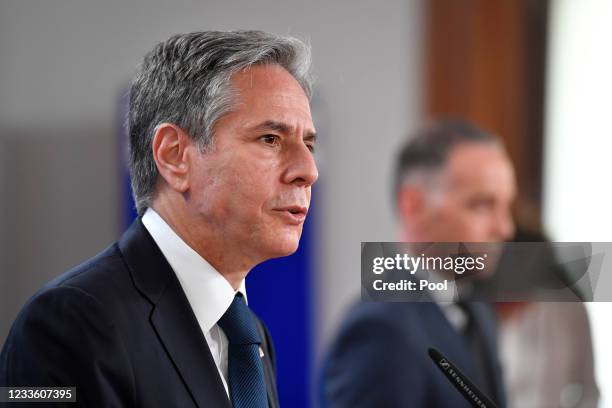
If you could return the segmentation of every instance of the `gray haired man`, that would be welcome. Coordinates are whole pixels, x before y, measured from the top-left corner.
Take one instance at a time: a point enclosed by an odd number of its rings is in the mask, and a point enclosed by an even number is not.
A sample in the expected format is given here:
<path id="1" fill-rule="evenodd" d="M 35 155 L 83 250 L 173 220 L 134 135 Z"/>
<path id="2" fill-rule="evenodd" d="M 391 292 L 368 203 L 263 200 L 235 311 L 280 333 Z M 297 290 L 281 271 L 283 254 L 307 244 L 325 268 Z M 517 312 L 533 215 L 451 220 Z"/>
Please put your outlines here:
<path id="1" fill-rule="evenodd" d="M 289 255 L 296 251 L 310 202 L 311 188 L 318 175 L 313 153 L 316 136 L 308 104 L 311 90 L 309 48 L 298 40 L 255 31 L 235 32 L 198 32 L 171 37 L 147 54 L 132 83 L 130 95 L 130 167 L 135 201 L 140 216 L 120 240 L 99 255 L 52 281 L 32 297 L 16 319 L 0 356 L 0 386 L 75 386 L 78 406 L 212 407 L 277 407 L 274 352 L 268 331 L 247 307 L 244 279 L 253 266 L 271 258 Z"/>

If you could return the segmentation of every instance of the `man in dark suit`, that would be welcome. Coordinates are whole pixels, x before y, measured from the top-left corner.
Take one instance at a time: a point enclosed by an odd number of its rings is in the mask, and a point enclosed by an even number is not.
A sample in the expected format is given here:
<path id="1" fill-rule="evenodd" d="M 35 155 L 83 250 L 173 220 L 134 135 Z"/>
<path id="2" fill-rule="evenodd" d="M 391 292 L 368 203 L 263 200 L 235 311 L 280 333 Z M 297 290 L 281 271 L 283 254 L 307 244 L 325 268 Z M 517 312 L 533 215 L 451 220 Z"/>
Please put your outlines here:
<path id="1" fill-rule="evenodd" d="M 460 302 L 452 298 L 443 298 L 438 292 L 430 291 L 421 301 L 398 303 L 370 302 L 360 303 L 350 311 L 342 325 L 324 367 L 321 390 L 323 407 L 467 407 L 471 406 L 436 367 L 427 354 L 430 347 L 439 349 L 500 406 L 506 405 L 496 345 L 496 323 L 489 304 Z M 500 142 L 493 136 L 467 123 L 459 121 L 445 121 L 432 124 L 418 133 L 403 146 L 397 163 L 395 190 L 396 205 L 402 228 L 402 242 L 499 242 L 512 237 L 514 227 L 510 212 L 516 189 L 512 166 Z"/>
<path id="2" fill-rule="evenodd" d="M 23 387 L 76 386 L 76 405 L 90 407 L 278 407 L 274 353 L 269 332 L 248 308 L 244 280 L 251 268 L 267 259 L 288 255 L 296 251 L 310 201 L 311 187 L 319 175 L 312 154 L 316 136 L 309 109 L 311 86 L 309 49 L 299 40 L 252 31 L 248 32 L 199 32 L 174 36 L 148 52 L 134 79 L 130 91 L 130 169 L 139 217 L 119 241 L 100 254 L 46 285 L 27 302 L 15 321 L 0 356 L 0 386 Z"/>

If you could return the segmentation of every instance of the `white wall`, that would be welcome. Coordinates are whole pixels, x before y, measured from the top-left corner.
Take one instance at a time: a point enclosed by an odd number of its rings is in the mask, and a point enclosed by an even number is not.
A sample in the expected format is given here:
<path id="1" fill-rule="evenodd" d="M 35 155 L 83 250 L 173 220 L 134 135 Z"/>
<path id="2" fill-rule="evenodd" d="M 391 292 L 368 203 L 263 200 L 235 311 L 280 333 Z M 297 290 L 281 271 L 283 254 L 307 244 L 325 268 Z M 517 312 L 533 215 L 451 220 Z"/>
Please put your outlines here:
<path id="1" fill-rule="evenodd" d="M 612 134 L 610 127 L 612 84 L 612 54 L 609 49 L 612 36 L 612 2 L 605 0 L 554 0 L 552 4 L 549 67 L 548 80 L 545 173 L 545 223 L 554 239 L 560 241 L 612 241 L 612 190 L 611 186 L 612 162 L 609 157 L 612 150 Z M 599 303 L 587 304 L 591 320 L 595 352 L 597 376 L 603 397 L 601 407 L 612 407 L 612 379 L 606 366 L 612 363 L 612 353 L 609 346 L 612 342 L 612 331 L 609 323 L 612 312 L 612 303 Z M 601 271 L 609 276 L 610 271 Z"/>
<path id="2" fill-rule="evenodd" d="M 420 2 L 391 1 L 374 4 L 351 11 L 351 6 L 338 7 L 328 18 L 327 24 L 353 34 L 337 41 L 332 47 L 319 47 L 325 54 L 320 57 L 320 61 L 331 61 L 325 67 L 318 65 L 321 95 L 324 106 L 323 136 L 326 144 L 323 148 L 322 165 L 323 206 L 321 251 L 325 260 L 320 264 L 318 290 L 321 297 L 318 312 L 321 330 L 319 340 L 325 345 L 332 335 L 346 307 L 358 298 L 360 285 L 360 241 L 392 241 L 396 239 L 391 200 L 391 172 L 395 150 L 408 131 L 416 126 L 421 110 L 421 23 L 423 11 Z M 342 23 L 336 22 L 344 9 L 348 9 Z M 313 48 L 317 40 L 313 35 Z"/>
<path id="3" fill-rule="evenodd" d="M 388 190 L 391 155 L 403 135 L 416 125 L 420 113 L 422 0 L 386 0 L 381 2 L 344 0 L 208 1 L 116 0 L 94 1 L 68 0 L 45 1 L 5 0 L 0 5 L 0 146 L 9 157 L 0 161 L 0 170 L 9 182 L 0 185 L 5 217 L 0 219 L 2 239 L 6 239 L 0 294 L 7 303 L 0 315 L 0 343 L 5 337 L 8 327 L 25 298 L 47 280 L 101 250 L 118 236 L 119 193 L 115 141 L 117 98 L 135 66 L 153 45 L 174 33 L 205 29 L 260 29 L 310 39 L 314 55 L 314 69 L 318 79 L 313 109 L 321 141 L 319 200 L 321 217 L 319 246 L 323 256 L 319 261 L 317 312 L 320 319 L 319 345 L 328 339 L 348 302 L 359 294 L 359 241 L 364 240 L 393 240 L 395 236 Z"/>

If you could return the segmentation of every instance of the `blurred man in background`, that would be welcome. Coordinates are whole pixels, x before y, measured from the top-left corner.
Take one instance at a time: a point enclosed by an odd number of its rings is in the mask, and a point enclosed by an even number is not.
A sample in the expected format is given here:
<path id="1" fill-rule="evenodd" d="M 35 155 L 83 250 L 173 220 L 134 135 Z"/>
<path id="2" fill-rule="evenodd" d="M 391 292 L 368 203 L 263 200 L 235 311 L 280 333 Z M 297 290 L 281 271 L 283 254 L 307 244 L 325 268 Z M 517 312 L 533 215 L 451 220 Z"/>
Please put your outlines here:
<path id="1" fill-rule="evenodd" d="M 429 347 L 437 347 L 501 407 L 505 407 L 505 396 L 497 350 L 496 323 L 493 310 L 485 303 L 461 303 L 440 301 L 432 290 L 430 302 L 412 303 L 361 303 L 350 312 L 340 331 L 324 368 L 322 390 L 323 405 L 331 407 L 470 407 L 468 403 L 438 370 L 426 354 Z M 432 124 L 415 135 L 402 147 L 396 167 L 395 200 L 401 228 L 401 239 L 406 242 L 501 242 L 511 238 L 515 229 L 510 210 L 516 194 L 516 184 L 512 165 L 501 143 L 496 137 L 465 122 L 457 121 L 444 121 Z"/>

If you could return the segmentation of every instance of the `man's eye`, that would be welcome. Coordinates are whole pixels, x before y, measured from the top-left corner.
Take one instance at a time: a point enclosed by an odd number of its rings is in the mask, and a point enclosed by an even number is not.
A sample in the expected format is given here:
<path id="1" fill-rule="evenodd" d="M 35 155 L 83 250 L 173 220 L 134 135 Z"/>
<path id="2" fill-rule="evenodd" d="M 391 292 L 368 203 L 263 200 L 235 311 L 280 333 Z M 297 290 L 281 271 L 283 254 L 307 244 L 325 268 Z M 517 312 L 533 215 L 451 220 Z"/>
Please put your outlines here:
<path id="1" fill-rule="evenodd" d="M 475 199 L 477 200 L 473 200 L 468 203 L 469 208 L 476 211 L 487 211 L 494 207 L 493 206 L 494 204 L 492 200 L 486 199 Z"/>
<path id="2" fill-rule="evenodd" d="M 315 151 L 315 145 L 311 143 L 307 143 L 306 145 L 308 149 L 309 149 L 311 153 L 314 153 Z"/>
<path id="3" fill-rule="evenodd" d="M 275 135 L 265 135 L 260 137 L 260 139 L 266 144 L 271 145 L 275 145 L 279 143 L 279 137 Z"/>

